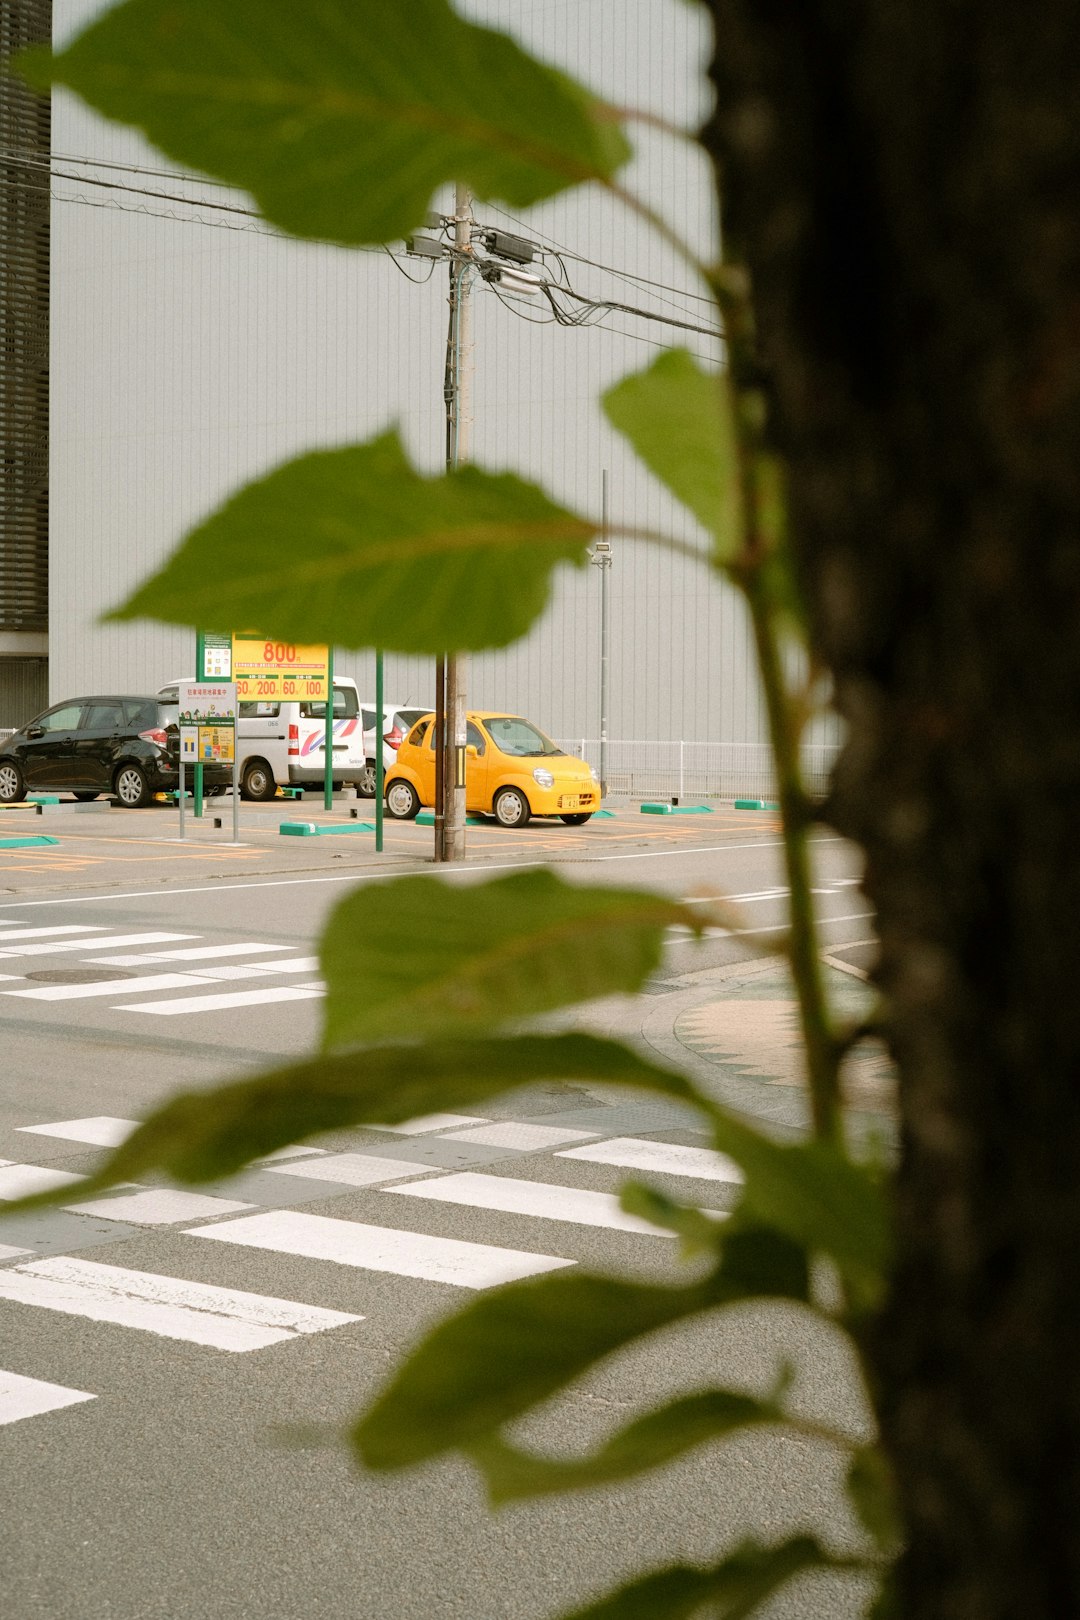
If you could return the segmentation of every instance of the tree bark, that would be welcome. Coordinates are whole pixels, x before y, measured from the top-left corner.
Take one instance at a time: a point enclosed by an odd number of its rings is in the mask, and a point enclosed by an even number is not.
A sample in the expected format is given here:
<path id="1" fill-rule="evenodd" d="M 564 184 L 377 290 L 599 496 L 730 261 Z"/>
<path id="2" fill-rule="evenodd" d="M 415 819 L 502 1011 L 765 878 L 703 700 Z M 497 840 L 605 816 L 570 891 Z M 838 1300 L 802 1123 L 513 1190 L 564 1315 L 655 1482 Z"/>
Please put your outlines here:
<path id="1" fill-rule="evenodd" d="M 705 0 L 716 24 L 716 108 L 703 137 L 717 168 L 727 255 L 748 264 L 776 439 L 790 464 L 793 547 L 818 649 L 829 666 L 848 733 L 828 811 L 837 828 L 863 845 L 882 941 L 879 981 L 900 1078 L 902 1147 L 895 1192 L 897 1256 L 890 1298 L 869 1344 L 883 1434 L 896 1470 L 909 1540 L 895 1577 L 900 1613 L 915 1620 L 1061 1620 L 1080 1611 L 1080 866 L 1076 857 L 1080 764 L 1080 30 L 1076 7 L 1051 0 L 1033 10 L 1001 1 Z"/>

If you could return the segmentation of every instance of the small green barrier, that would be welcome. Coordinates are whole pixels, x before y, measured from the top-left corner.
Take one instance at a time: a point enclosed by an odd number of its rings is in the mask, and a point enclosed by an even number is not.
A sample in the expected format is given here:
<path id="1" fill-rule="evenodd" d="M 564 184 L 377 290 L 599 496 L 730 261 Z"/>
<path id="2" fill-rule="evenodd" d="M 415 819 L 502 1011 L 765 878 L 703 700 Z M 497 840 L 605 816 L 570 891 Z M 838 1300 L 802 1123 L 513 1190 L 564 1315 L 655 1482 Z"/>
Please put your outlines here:
<path id="1" fill-rule="evenodd" d="M 435 815 L 432 809 L 422 809 L 415 818 L 416 825 L 425 826 L 435 826 Z M 465 826 L 482 826 L 486 824 L 483 818 L 472 815 L 466 815 Z"/>
<path id="2" fill-rule="evenodd" d="M 27 802 L 44 805 L 58 805 L 60 802 L 59 794 L 31 793 L 27 795 Z"/>
<path id="3" fill-rule="evenodd" d="M 320 825 L 310 822 L 282 822 L 279 826 L 279 834 L 286 836 L 303 837 L 333 835 L 360 832 L 372 832 L 376 830 L 374 823 L 355 822 Z"/>
<path id="4" fill-rule="evenodd" d="M 678 805 L 662 802 L 645 802 L 640 805 L 640 812 L 644 814 L 658 814 L 662 815 L 677 814 L 709 814 L 713 813 L 712 807 L 704 805 Z"/>
<path id="5" fill-rule="evenodd" d="M 22 837 L 0 837 L 0 849 L 13 849 L 46 845 L 56 845 L 60 841 L 55 837 L 44 835 L 29 835 Z"/>
<path id="6" fill-rule="evenodd" d="M 736 799 L 733 806 L 738 809 L 744 809 L 774 811 L 778 811 L 780 807 L 778 803 L 759 799 Z"/>

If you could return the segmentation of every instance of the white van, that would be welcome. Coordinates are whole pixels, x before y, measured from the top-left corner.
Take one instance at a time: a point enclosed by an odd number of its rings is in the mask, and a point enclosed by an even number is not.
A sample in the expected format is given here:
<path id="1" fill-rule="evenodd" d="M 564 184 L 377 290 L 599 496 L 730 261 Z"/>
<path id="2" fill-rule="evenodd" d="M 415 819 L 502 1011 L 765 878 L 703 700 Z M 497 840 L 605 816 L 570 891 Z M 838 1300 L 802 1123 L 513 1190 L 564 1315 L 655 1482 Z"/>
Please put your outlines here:
<path id="1" fill-rule="evenodd" d="M 321 700 L 259 700 L 240 704 L 238 747 L 241 796 L 249 800 L 273 799 L 278 785 L 320 787 L 324 783 L 325 733 L 325 703 Z M 335 677 L 333 692 L 333 781 L 335 786 L 365 781 L 366 762 L 358 688 L 349 677 Z M 177 683 L 173 683 L 160 690 L 158 697 L 177 701 Z"/>

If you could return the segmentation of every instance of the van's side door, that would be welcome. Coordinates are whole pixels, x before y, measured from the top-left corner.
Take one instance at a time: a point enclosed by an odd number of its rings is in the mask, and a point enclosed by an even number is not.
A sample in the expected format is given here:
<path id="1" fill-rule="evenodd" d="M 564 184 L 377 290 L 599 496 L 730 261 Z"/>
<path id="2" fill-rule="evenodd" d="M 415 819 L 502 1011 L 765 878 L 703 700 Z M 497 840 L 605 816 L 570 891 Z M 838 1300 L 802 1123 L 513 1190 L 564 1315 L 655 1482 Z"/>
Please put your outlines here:
<path id="1" fill-rule="evenodd" d="M 289 714 L 295 720 L 299 707 L 296 703 L 265 699 L 240 703 L 238 729 L 239 765 L 241 776 L 248 759 L 257 758 L 265 761 L 277 783 L 283 785 L 289 782 Z"/>

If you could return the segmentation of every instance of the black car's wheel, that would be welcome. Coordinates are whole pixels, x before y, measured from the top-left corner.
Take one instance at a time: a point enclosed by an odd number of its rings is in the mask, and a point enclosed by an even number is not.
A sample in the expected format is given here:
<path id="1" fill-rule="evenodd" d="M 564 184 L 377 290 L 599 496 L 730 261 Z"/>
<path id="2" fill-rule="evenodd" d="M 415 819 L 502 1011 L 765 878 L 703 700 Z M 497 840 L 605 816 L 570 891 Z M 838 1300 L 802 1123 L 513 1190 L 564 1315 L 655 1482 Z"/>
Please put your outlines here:
<path id="1" fill-rule="evenodd" d="M 509 828 L 519 828 L 527 825 L 531 816 L 531 808 L 525 793 L 514 787 L 505 787 L 496 795 L 493 805 L 494 814 L 500 825 Z"/>
<path id="2" fill-rule="evenodd" d="M 0 803 L 12 804 L 22 801 L 26 795 L 26 786 L 22 771 L 16 762 L 10 759 L 1 759 L 0 764 Z"/>
<path id="3" fill-rule="evenodd" d="M 114 793 L 120 804 L 128 808 L 139 808 L 149 804 L 152 794 L 146 775 L 139 765 L 130 762 L 119 767 L 114 778 Z"/>
<path id="4" fill-rule="evenodd" d="M 98 791 L 88 790 L 73 790 L 73 796 L 77 801 L 84 802 L 90 802 L 96 800 L 99 796 Z"/>
<path id="5" fill-rule="evenodd" d="M 367 759 L 363 772 L 355 781 L 357 792 L 360 797 L 371 798 L 375 797 L 376 789 L 376 769 L 375 762 Z"/>
<path id="6" fill-rule="evenodd" d="M 593 812 L 586 812 L 584 813 L 571 813 L 563 814 L 559 817 L 565 824 L 574 826 L 586 823 L 592 816 Z"/>
<path id="7" fill-rule="evenodd" d="M 395 819 L 410 820 L 416 817 L 421 807 L 419 796 L 409 782 L 401 779 L 393 781 L 386 791 L 385 799 L 388 814 Z"/>
<path id="8" fill-rule="evenodd" d="M 245 764 L 241 778 L 240 790 L 242 798 L 253 801 L 264 801 L 274 798 L 276 791 L 276 783 L 272 772 L 266 762 L 260 759 L 252 759 Z"/>

